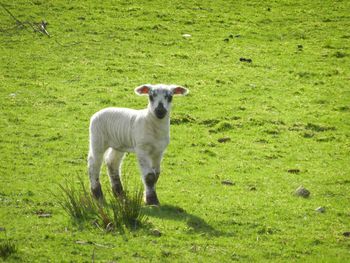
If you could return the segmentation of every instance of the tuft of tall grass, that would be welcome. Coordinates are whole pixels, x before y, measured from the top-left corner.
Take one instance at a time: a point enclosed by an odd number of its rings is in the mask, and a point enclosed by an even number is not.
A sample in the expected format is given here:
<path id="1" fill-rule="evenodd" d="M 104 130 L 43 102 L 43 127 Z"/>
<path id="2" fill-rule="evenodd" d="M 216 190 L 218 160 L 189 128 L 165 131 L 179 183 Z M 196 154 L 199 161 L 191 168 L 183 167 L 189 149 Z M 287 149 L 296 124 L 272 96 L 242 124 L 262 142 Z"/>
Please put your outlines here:
<path id="1" fill-rule="evenodd" d="M 90 220 L 95 218 L 96 211 L 99 205 L 93 198 L 91 194 L 87 191 L 86 187 L 82 179 L 79 178 L 80 189 L 76 189 L 73 183 L 69 183 L 66 181 L 64 185 L 60 184 L 58 185 L 62 193 L 56 196 L 59 204 L 72 219 L 78 222 L 81 221 L 85 221 Z"/>
<path id="2" fill-rule="evenodd" d="M 5 260 L 11 255 L 16 253 L 18 250 L 17 246 L 15 242 L 11 240 L 6 237 L 4 240 L 0 240 L 0 258 L 4 259 Z"/>
<path id="3" fill-rule="evenodd" d="M 79 178 L 79 190 L 71 183 L 59 184 L 60 194 L 56 195 L 58 199 L 58 203 L 72 220 L 79 223 L 88 222 L 94 222 L 94 225 L 108 232 L 115 231 L 124 232 L 125 228 L 131 229 L 135 229 L 143 225 L 146 221 L 146 217 L 142 209 L 143 203 L 143 190 L 141 186 L 130 192 L 126 187 L 123 196 L 115 196 L 110 192 L 108 192 L 107 199 L 102 203 L 101 203 L 94 199 L 81 178 Z"/>
<path id="4" fill-rule="evenodd" d="M 113 212 L 114 220 L 115 223 L 120 226 L 123 225 L 131 229 L 135 229 L 140 226 L 146 221 L 146 217 L 142 210 L 143 202 L 143 191 L 142 187 L 138 187 L 133 191 L 125 190 L 125 194 L 121 197 L 113 196 L 110 203 L 110 206 Z"/>

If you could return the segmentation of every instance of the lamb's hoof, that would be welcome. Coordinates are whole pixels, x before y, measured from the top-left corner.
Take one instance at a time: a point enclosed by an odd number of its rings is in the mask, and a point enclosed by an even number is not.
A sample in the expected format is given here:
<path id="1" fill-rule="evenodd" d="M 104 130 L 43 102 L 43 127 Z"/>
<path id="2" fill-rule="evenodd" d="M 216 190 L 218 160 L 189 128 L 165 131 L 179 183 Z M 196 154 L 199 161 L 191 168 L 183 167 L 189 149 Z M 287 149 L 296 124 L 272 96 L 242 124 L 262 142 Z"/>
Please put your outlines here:
<path id="1" fill-rule="evenodd" d="M 113 186 L 112 190 L 114 197 L 121 199 L 125 199 L 126 197 L 125 193 L 122 188 L 114 188 Z"/>
<path id="2" fill-rule="evenodd" d="M 93 197 L 97 200 L 99 201 L 103 201 L 104 197 L 103 199 L 103 194 L 100 183 L 99 186 L 98 184 L 95 188 L 91 188 L 91 192 Z"/>
<path id="3" fill-rule="evenodd" d="M 94 198 L 95 197 L 97 199 L 99 199 L 103 197 L 102 188 L 101 190 L 101 185 L 98 185 L 94 188 L 91 187 L 91 192 Z"/>
<path id="4" fill-rule="evenodd" d="M 146 194 L 145 201 L 146 205 L 155 206 L 159 206 L 160 204 L 158 199 L 156 193 L 152 193 L 147 195 Z"/>

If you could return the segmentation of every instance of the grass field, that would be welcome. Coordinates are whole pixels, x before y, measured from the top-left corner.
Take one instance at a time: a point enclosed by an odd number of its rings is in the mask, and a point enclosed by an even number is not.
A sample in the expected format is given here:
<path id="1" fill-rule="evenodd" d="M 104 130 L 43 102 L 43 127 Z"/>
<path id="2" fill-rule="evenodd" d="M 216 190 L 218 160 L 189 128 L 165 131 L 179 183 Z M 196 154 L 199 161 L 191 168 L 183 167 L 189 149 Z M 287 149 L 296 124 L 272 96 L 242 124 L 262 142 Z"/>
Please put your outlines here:
<path id="1" fill-rule="evenodd" d="M 0 259 L 15 262 L 226 262 L 234 261 L 251 262 L 271 261 L 282 262 L 350 262 L 350 1 L 342 1 L 113 1 L 100 4 L 95 1 L 29 1 L 7 1 L 0 8 Z M 172 113 L 171 141 L 162 164 L 162 173 L 157 186 L 161 208 L 143 207 L 147 217 L 147 226 L 124 234 L 105 232 L 91 225 L 81 226 L 73 224 L 54 197 L 59 191 L 58 184 L 67 181 L 77 185 L 81 176 L 88 183 L 86 164 L 88 145 L 88 128 L 90 116 L 102 108 L 112 106 L 144 108 L 148 99 L 135 96 L 133 88 L 144 83 L 174 83 L 188 87 L 191 93 L 186 97 L 175 98 Z M 128 155 L 124 163 L 124 174 L 132 188 L 141 182 L 134 155 Z M 301 184 L 311 192 L 309 198 L 296 197 L 293 193 Z M 48 21 L 47 30 L 51 37 L 32 29 L 43 20 Z M 109 188 L 105 166 L 101 174 L 104 191 Z M 2 256 L 8 242 L 17 247 L 7 256 Z M 325 207 L 324 214 L 314 210 L 319 207 Z"/>

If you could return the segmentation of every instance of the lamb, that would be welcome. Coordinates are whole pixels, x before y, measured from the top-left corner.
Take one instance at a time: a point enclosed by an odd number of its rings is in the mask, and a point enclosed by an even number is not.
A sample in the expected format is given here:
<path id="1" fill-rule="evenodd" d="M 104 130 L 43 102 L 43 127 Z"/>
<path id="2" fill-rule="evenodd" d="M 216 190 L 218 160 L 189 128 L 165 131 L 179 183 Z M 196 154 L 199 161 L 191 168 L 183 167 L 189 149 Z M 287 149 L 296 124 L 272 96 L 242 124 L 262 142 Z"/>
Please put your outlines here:
<path id="1" fill-rule="evenodd" d="M 121 165 L 126 152 L 135 152 L 137 157 L 145 190 L 144 197 L 146 205 L 159 205 L 159 201 L 156 193 L 156 186 L 161 170 L 160 165 L 165 150 L 170 140 L 170 112 L 173 95 L 185 95 L 189 92 L 186 88 L 176 85 L 170 85 L 158 84 L 156 85 L 146 84 L 139 86 L 134 90 L 137 95 L 149 96 L 148 108 L 139 110 L 124 108 L 109 108 L 103 109 L 93 115 L 90 122 L 90 142 L 88 158 L 88 169 L 92 195 L 99 201 L 103 201 L 103 194 L 99 179 L 101 166 L 104 158 L 106 163 L 109 177 L 112 188 L 112 192 L 117 196 L 123 196 L 123 189 L 121 181 Z"/>

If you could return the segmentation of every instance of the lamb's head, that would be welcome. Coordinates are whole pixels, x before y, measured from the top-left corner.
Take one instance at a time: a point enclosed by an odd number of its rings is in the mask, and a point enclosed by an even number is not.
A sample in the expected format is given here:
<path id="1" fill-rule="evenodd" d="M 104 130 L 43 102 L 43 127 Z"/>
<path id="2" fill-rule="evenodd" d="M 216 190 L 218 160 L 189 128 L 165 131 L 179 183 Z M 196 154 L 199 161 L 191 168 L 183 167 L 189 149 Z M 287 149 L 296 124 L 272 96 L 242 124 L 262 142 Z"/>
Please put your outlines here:
<path id="1" fill-rule="evenodd" d="M 152 114 L 153 114 L 159 119 L 163 119 L 170 112 L 172 99 L 174 95 L 185 95 L 189 92 L 186 88 L 176 85 L 170 85 L 158 84 L 156 85 L 147 84 L 139 86 L 135 89 L 135 93 L 139 95 L 149 95 L 149 108 Z"/>

